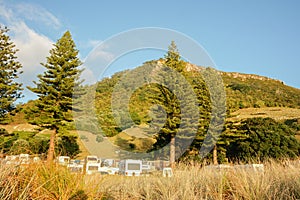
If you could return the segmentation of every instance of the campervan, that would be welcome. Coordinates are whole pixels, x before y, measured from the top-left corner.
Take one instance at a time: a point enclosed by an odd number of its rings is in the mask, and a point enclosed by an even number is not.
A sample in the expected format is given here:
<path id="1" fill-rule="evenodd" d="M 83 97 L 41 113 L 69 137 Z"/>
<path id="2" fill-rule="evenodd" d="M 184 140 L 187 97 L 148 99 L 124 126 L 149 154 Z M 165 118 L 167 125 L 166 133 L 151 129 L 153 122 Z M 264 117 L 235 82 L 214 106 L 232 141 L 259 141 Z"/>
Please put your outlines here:
<path id="1" fill-rule="evenodd" d="M 97 163 L 92 162 L 88 162 L 88 164 L 87 162 L 85 167 L 86 171 L 86 174 L 90 175 L 91 174 L 98 173 L 100 171 L 101 163 L 95 162 Z"/>
<path id="2" fill-rule="evenodd" d="M 85 162 L 86 164 L 89 163 L 99 163 L 100 161 L 97 156 L 93 155 L 90 155 L 85 158 Z"/>
<path id="3" fill-rule="evenodd" d="M 70 161 L 70 157 L 68 156 L 59 156 L 56 158 L 56 162 L 60 165 L 67 166 L 68 165 Z"/>
<path id="4" fill-rule="evenodd" d="M 83 173 L 84 168 L 84 164 L 74 162 L 69 164 L 68 163 L 67 168 L 68 168 L 70 172 L 79 173 Z"/>
<path id="5" fill-rule="evenodd" d="M 129 159 L 125 160 L 121 160 L 119 163 L 119 173 L 126 176 L 140 176 L 142 172 L 142 161 L 140 160 L 134 160 Z"/>

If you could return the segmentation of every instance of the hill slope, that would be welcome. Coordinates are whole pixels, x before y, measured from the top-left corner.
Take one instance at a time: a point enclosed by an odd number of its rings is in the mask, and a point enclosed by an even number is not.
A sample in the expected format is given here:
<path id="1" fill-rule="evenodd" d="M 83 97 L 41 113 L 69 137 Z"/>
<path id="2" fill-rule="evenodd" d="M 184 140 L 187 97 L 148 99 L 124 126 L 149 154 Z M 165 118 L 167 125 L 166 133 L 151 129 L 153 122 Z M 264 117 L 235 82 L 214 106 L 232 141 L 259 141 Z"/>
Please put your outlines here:
<path id="1" fill-rule="evenodd" d="M 219 72 L 223 79 L 224 87 L 226 92 L 227 108 L 229 114 L 240 109 L 247 108 L 283 107 L 300 109 L 300 90 L 283 84 L 283 82 L 265 77 L 256 75 L 236 73 L 226 72 Z M 95 105 L 97 110 L 98 118 L 103 130 L 109 134 L 106 136 L 113 136 L 119 131 L 114 121 L 113 113 L 111 111 L 112 97 L 112 93 L 114 92 L 114 88 L 122 78 L 123 75 L 127 73 L 138 74 L 137 71 L 142 70 L 146 66 L 141 66 L 133 70 L 130 70 L 117 73 L 110 78 L 107 78 L 99 82 L 97 86 L 96 99 Z M 136 124 L 148 123 L 149 119 L 149 111 L 152 105 L 146 98 L 147 88 L 143 85 L 136 89 L 130 98 L 129 107 L 131 117 Z M 196 74 L 201 74 L 206 68 L 187 63 L 187 71 Z M 130 82 L 135 82 L 139 77 L 134 76 L 133 80 L 127 80 Z M 150 61 L 153 63 L 157 62 L 159 66 L 161 61 Z M 121 95 L 117 98 L 122 98 Z"/>

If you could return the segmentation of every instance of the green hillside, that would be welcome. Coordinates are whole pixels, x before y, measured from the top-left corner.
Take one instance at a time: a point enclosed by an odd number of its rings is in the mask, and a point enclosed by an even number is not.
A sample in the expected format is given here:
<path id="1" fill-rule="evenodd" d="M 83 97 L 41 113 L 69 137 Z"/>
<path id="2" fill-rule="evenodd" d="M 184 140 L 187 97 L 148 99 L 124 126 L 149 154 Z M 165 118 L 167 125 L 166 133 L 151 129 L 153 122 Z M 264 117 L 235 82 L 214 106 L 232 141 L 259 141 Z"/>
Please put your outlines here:
<path id="1" fill-rule="evenodd" d="M 283 84 L 281 81 L 270 79 L 263 76 L 235 73 L 220 72 L 223 79 L 223 82 L 226 93 L 227 107 L 227 112 L 230 113 L 245 108 L 255 108 L 278 107 L 294 108 L 296 109 L 300 108 L 300 90 Z M 95 104 L 99 121 L 103 130 L 107 136 L 112 136 L 118 133 L 121 127 L 118 127 L 115 123 L 113 115 L 111 111 L 112 98 L 112 94 L 116 85 L 126 73 L 133 73 L 132 77 L 137 77 L 133 74 L 138 74 L 140 70 L 144 70 L 146 66 L 141 66 L 133 70 L 115 73 L 111 78 L 106 78 L 98 83 L 96 91 L 96 100 Z M 132 94 L 129 105 L 132 120 L 138 125 L 143 124 L 147 124 L 149 121 L 149 111 L 152 105 L 151 103 L 147 98 L 148 86 L 142 85 Z M 201 76 L 201 74 L 205 68 L 189 64 L 188 65 L 188 72 Z M 133 82 L 137 80 L 134 78 L 126 81 Z M 126 129 L 131 127 L 122 127 Z M 119 96 L 121 99 L 121 94 Z"/>
<path id="2" fill-rule="evenodd" d="M 226 89 L 228 108 L 232 110 L 235 110 L 243 108 L 248 108 L 255 107 L 253 108 L 270 107 L 281 107 L 300 108 L 300 90 L 286 85 L 281 81 L 268 78 L 256 75 L 245 74 L 235 73 L 230 73 L 222 72 L 223 81 Z"/>

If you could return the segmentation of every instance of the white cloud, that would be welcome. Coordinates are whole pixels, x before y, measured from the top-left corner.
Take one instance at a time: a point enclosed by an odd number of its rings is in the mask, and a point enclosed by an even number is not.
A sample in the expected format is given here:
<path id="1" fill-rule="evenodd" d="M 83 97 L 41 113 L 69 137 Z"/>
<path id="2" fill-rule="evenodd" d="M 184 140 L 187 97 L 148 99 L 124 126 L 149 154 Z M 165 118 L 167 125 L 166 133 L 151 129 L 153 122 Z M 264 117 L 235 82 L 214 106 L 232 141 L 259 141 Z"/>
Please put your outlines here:
<path id="1" fill-rule="evenodd" d="M 21 22 L 11 27 L 11 29 L 14 33 L 14 35 L 12 39 L 16 46 L 19 50 L 17 53 L 17 56 L 20 61 L 23 65 L 24 76 L 25 75 L 32 75 L 29 73 L 33 73 L 37 71 L 40 71 L 39 68 L 41 62 L 45 62 L 46 61 L 46 57 L 49 53 L 49 50 L 53 47 L 53 43 L 50 39 L 43 35 L 41 35 L 37 33 L 33 30 L 28 27 L 24 22 Z"/>
<path id="2" fill-rule="evenodd" d="M 99 44 L 101 45 L 97 45 L 87 56 L 84 60 L 84 65 L 85 71 L 87 71 L 82 74 L 83 78 L 87 81 L 85 81 L 86 84 L 90 84 L 94 83 L 104 74 L 105 70 L 105 69 L 108 65 L 110 63 L 115 59 L 115 55 L 112 52 L 110 48 L 102 43 Z"/>
<path id="3" fill-rule="evenodd" d="M 59 28 L 61 25 L 60 21 L 52 14 L 42 7 L 41 6 L 25 3 L 19 3 L 21 4 L 16 4 L 15 7 L 16 15 L 22 16 L 22 18 L 24 18 L 28 20 L 42 23 L 46 25 L 46 26 L 50 26 L 54 28 Z"/>
<path id="4" fill-rule="evenodd" d="M 90 39 L 92 40 L 89 40 L 86 42 L 80 45 L 84 48 L 86 48 L 93 49 L 100 45 L 103 41 L 101 40 L 96 40 Z"/>
<path id="5" fill-rule="evenodd" d="M 111 61 L 115 58 L 114 54 L 110 52 L 100 48 L 96 48 L 89 56 L 91 60 L 101 60 L 110 62 Z"/>
<path id="6" fill-rule="evenodd" d="M 97 78 L 95 76 L 94 72 L 90 69 L 83 65 L 82 67 L 84 70 L 81 74 L 80 79 L 85 81 L 84 82 L 83 84 L 89 84 L 87 85 L 95 84 L 97 82 Z"/>

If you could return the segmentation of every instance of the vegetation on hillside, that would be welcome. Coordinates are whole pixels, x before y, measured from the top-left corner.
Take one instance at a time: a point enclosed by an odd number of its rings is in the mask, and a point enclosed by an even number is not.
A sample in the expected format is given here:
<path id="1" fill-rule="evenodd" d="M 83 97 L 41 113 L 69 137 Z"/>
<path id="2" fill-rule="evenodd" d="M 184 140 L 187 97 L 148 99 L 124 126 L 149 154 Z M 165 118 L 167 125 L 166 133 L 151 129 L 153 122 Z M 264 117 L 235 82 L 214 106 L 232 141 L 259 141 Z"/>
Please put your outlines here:
<path id="1" fill-rule="evenodd" d="M 281 81 L 270 79 L 265 77 L 261 77 L 256 75 L 252 75 L 233 73 L 227 73 L 223 72 L 222 75 L 225 87 L 226 87 L 227 106 L 230 111 L 234 111 L 239 109 L 246 108 L 277 107 L 281 107 L 300 108 L 300 93 L 299 89 L 284 85 Z"/>
<path id="2" fill-rule="evenodd" d="M 262 161 L 272 158 L 276 159 L 295 158 L 299 157 L 300 153 L 300 143 L 296 140 L 295 136 L 300 128 L 299 124 L 292 120 L 287 120 L 283 122 L 278 122 L 273 119 L 269 118 L 252 118 L 250 119 L 246 119 L 241 122 L 236 131 L 242 131 L 245 136 L 244 139 L 240 139 L 235 141 L 231 143 L 227 149 L 228 150 L 227 157 L 232 160 L 240 161 L 244 161 L 248 162 L 254 159 Z"/>
<path id="3" fill-rule="evenodd" d="M 134 88 L 134 83 L 138 83 L 142 73 L 146 74 L 157 75 L 166 59 L 159 60 L 146 62 L 141 66 L 133 70 L 129 70 L 117 73 L 110 78 L 107 78 L 97 84 L 95 105 L 98 119 L 104 135 L 111 137 L 133 126 L 144 127 L 153 126 L 153 120 L 156 121 L 159 130 L 163 130 L 170 121 L 164 116 L 170 116 L 171 110 L 165 107 L 165 103 L 171 101 L 165 98 L 169 96 L 160 92 L 169 90 L 161 86 L 160 88 L 154 84 L 141 84 L 139 88 Z M 237 77 L 230 73 L 221 73 L 226 93 L 227 117 L 232 117 L 231 113 L 242 108 L 248 108 L 279 107 L 284 107 L 299 108 L 300 90 L 284 85 L 282 82 L 254 75 L 239 74 Z M 211 121 L 211 107 L 212 101 L 210 92 L 207 85 L 208 77 L 203 77 L 210 68 L 198 68 L 200 69 L 183 70 L 185 79 L 193 86 L 193 90 L 197 97 L 198 109 L 194 109 L 201 117 L 197 123 L 197 128 L 196 135 L 192 144 L 185 153 L 176 148 L 178 154 L 184 153 L 184 157 L 180 158 L 201 159 L 200 154 L 206 150 L 202 149 L 214 141 L 213 133 L 208 133 L 209 125 Z M 222 112 L 213 121 L 220 121 L 219 130 L 222 135 L 217 135 L 215 150 L 218 154 L 214 153 L 215 163 L 220 162 L 237 159 L 247 160 L 252 159 L 263 159 L 264 156 L 256 154 L 249 154 L 247 155 L 242 153 L 237 155 L 229 154 L 230 146 L 239 142 L 245 142 L 245 139 L 251 137 L 246 133 L 246 126 L 241 125 L 251 122 L 238 120 L 234 122 L 230 121 L 221 123 L 222 117 L 226 112 Z M 281 152 L 278 151 L 269 146 L 270 149 L 277 152 L 268 156 L 278 158 L 286 156 L 299 155 L 298 147 L 291 147 L 291 143 L 300 144 L 294 139 L 297 132 L 293 129 L 288 143 L 284 142 L 280 145 Z M 116 119 L 113 110 L 114 97 L 118 96 L 120 100 L 126 97 L 123 94 L 134 89 L 136 89 L 131 94 L 129 101 L 128 110 L 131 119 L 121 115 Z M 169 134 L 154 134 L 148 136 L 156 140 L 153 144 L 154 149 L 163 147 L 170 142 L 170 138 L 165 137 Z M 117 145 L 127 150 L 136 151 L 142 151 L 140 146 L 136 149 L 134 142 L 119 138 Z M 121 82 L 123 89 L 116 95 L 116 88 L 120 87 Z M 276 134 L 281 134 L 287 130 L 276 129 Z M 174 104 L 180 109 L 178 99 L 174 99 Z M 148 142 L 143 151 L 150 151 Z M 286 152 L 293 148 L 292 155 Z M 261 121 L 261 129 L 264 125 L 264 121 Z M 119 126 L 120 118 L 123 126 Z M 163 155 L 169 155 L 166 150 Z M 284 140 L 285 136 L 282 136 L 280 140 Z M 285 123 L 284 120 L 276 123 Z M 239 148 L 242 152 L 247 150 Z M 167 103 L 170 107 L 173 104 Z M 151 69 L 155 69 L 153 74 Z M 263 127 L 267 130 L 269 127 Z M 259 141 L 251 141 L 255 143 Z"/>

